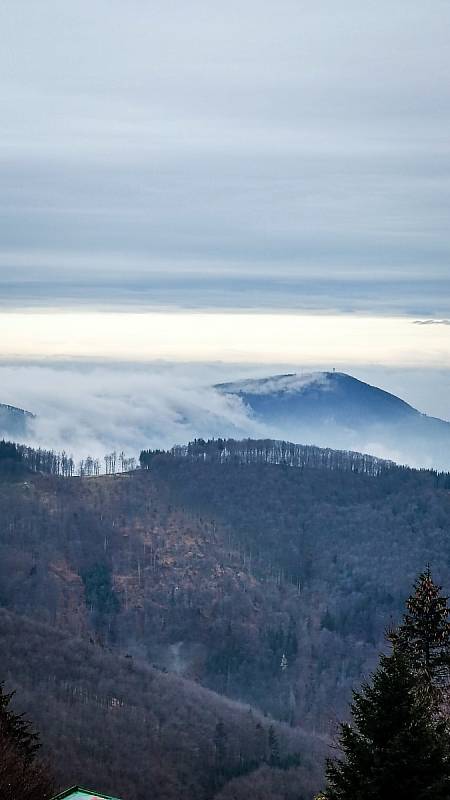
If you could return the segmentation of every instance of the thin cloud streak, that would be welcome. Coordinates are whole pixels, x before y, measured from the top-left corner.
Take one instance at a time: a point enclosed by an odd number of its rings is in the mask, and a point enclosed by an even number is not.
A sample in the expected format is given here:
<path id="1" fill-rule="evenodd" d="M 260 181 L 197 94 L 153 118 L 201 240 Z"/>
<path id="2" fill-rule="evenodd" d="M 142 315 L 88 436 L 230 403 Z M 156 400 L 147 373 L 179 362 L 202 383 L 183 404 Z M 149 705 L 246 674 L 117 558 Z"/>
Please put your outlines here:
<path id="1" fill-rule="evenodd" d="M 450 326 L 450 320 L 448 319 L 429 319 L 425 320 L 414 320 L 414 324 L 419 325 L 439 325 Z"/>
<path id="2" fill-rule="evenodd" d="M 25 278 L 18 274 L 14 280 L 0 281 L 0 310 L 21 312 L 36 309 L 44 310 L 130 312 L 180 311 L 219 312 L 247 311 L 256 313 L 279 312 L 308 312 L 376 315 L 385 316 L 445 315 L 450 313 L 450 278 L 413 278 L 409 275 L 393 277 L 375 277 L 354 275 L 313 277 L 305 269 L 303 275 L 299 268 L 296 276 L 280 267 L 276 276 L 261 270 L 259 274 L 243 274 L 243 269 L 232 273 L 232 267 L 229 263 L 226 269 L 229 274 L 221 272 L 221 266 L 216 264 L 216 274 L 189 271 L 189 267 L 164 274 L 162 270 L 146 276 L 130 270 L 126 276 L 116 276 L 113 267 L 108 278 L 93 274 L 87 276 L 80 270 L 76 278 L 54 275 L 53 279 Z"/>

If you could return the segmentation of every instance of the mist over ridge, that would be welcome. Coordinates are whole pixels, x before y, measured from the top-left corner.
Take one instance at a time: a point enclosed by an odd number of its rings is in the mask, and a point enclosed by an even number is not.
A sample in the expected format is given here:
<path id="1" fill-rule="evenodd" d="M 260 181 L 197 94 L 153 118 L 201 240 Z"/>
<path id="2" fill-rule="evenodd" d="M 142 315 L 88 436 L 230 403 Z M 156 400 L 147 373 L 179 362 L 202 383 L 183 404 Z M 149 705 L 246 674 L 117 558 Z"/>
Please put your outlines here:
<path id="1" fill-rule="evenodd" d="M 0 416 L 0 436 L 15 438 L 33 446 L 67 451 L 77 460 L 89 455 L 100 459 L 113 449 L 136 457 L 143 448 L 170 448 L 198 437 L 270 438 L 366 453 L 416 467 L 450 469 L 450 423 L 425 415 L 400 398 L 343 372 L 311 371 L 260 376 L 262 369 L 222 365 L 115 364 L 65 363 L 1 364 L 4 392 L 1 401 L 17 400 L 36 416 L 21 416 L 19 428 L 17 414 Z M 227 373 L 236 378 L 233 382 L 216 381 Z"/>

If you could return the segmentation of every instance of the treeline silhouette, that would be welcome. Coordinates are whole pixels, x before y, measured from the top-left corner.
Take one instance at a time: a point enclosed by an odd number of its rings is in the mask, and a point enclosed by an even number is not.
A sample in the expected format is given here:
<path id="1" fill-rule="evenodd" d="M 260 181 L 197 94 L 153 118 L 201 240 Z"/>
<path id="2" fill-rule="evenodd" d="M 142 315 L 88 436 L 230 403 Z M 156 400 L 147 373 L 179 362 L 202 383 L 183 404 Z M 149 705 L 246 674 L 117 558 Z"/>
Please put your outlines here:
<path id="1" fill-rule="evenodd" d="M 113 452 L 105 455 L 103 459 L 104 467 L 101 459 L 93 457 L 89 455 L 76 463 L 72 456 L 63 451 L 59 452 L 40 448 L 35 448 L 9 441 L 1 440 L 0 445 L 0 469 L 4 472 L 15 473 L 23 469 L 29 470 L 33 472 L 40 473 L 68 478 L 76 476 L 81 477 L 96 477 L 103 473 L 108 475 L 132 471 L 135 467 L 137 460 L 133 457 L 127 457 L 123 451 L 119 453 Z"/>
<path id="2" fill-rule="evenodd" d="M 248 464 L 281 464 L 292 467 L 301 468 L 305 467 L 332 470 L 342 470 L 375 476 L 392 469 L 396 467 L 395 463 L 366 454 L 350 451 L 341 451 L 309 445 L 296 444 L 289 442 L 269 439 L 255 440 L 251 439 L 239 440 L 218 438 L 209 440 L 197 439 L 185 445 L 177 445 L 167 452 L 176 458 L 183 458 L 193 461 Z M 160 455 L 161 451 L 143 450 L 140 456 L 140 464 L 145 468 L 150 467 L 154 455 Z"/>
<path id="3" fill-rule="evenodd" d="M 75 465 L 72 457 L 67 455 L 64 451 L 60 453 L 40 448 L 36 449 L 25 445 L 3 440 L 0 443 L 0 468 L 5 472 L 17 472 L 20 468 L 52 475 L 60 475 L 66 477 L 70 477 L 74 475 L 75 471 Z"/>
<path id="4" fill-rule="evenodd" d="M 400 472 L 411 471 L 433 475 L 436 487 L 450 488 L 450 473 L 427 469 L 418 470 L 367 454 L 351 451 L 342 451 L 272 439 L 255 440 L 251 439 L 239 440 L 218 438 L 209 440 L 196 439 L 185 445 L 176 445 L 169 450 L 152 449 L 142 450 L 139 457 L 139 467 L 149 470 L 155 458 L 164 456 L 196 462 L 282 465 L 302 469 L 306 468 L 348 472 L 376 477 L 394 471 Z M 137 466 L 135 457 L 114 451 L 105 455 L 102 460 L 89 455 L 77 462 L 68 453 L 33 447 L 9 441 L 0 440 L 0 469 L 4 472 L 17 472 L 21 467 L 33 472 L 65 477 L 96 477 L 102 474 L 109 475 L 134 471 Z"/>
<path id="5" fill-rule="evenodd" d="M 155 458 L 165 456 L 197 462 L 248 464 L 266 464 L 281 465 L 298 468 L 306 468 L 349 472 L 376 477 L 395 471 L 400 472 L 410 471 L 421 472 L 434 476 L 436 486 L 450 488 L 450 473 L 429 469 L 417 470 L 368 454 L 351 451 L 344 451 L 310 445 L 297 444 L 282 440 L 263 439 L 259 440 L 250 439 L 240 440 L 218 438 L 207 440 L 199 438 L 185 445 L 177 445 L 166 451 L 149 449 L 141 451 L 139 460 L 142 468 L 150 469 Z"/>

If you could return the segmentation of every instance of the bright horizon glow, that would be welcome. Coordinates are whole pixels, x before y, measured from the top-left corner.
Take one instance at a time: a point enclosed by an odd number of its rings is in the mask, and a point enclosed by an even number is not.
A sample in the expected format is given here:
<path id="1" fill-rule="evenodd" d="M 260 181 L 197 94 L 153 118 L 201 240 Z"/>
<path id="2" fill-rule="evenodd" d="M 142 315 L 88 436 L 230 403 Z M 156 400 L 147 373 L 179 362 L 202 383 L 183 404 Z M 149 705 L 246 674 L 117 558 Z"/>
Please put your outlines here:
<path id="1" fill-rule="evenodd" d="M 450 327 L 446 325 L 416 325 L 413 318 L 346 315 L 276 314 L 180 312 L 133 313 L 70 311 L 56 312 L 13 312 L 0 315 L 0 358 L 47 358 L 71 357 L 124 359 L 134 361 L 169 359 L 173 361 L 199 361 L 218 360 L 230 362 L 325 364 L 329 367 L 343 362 L 390 365 L 436 367 L 450 367 Z"/>

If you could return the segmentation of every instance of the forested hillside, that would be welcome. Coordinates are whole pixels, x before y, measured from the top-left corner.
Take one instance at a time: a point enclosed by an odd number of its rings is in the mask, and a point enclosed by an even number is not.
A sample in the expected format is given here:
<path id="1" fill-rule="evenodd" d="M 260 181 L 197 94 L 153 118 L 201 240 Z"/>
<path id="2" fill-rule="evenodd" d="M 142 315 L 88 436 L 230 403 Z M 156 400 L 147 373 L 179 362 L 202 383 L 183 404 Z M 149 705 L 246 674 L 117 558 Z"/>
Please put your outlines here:
<path id="1" fill-rule="evenodd" d="M 257 712 L 221 697 L 193 683 L 154 669 L 138 660 L 127 657 L 8 612 L 0 609 L 0 636 L 2 644 L 2 672 L 9 685 L 17 689 L 16 707 L 31 716 L 42 732 L 47 756 L 61 786 L 82 782 L 119 794 L 127 800 L 144 800 L 150 796 L 160 798 L 211 798 L 230 781 L 238 784 L 244 778 L 251 784 L 260 769 L 267 769 L 275 786 L 282 786 L 287 773 L 301 795 L 309 796 L 317 783 L 324 743 L 298 730 L 265 718 Z"/>
<path id="2" fill-rule="evenodd" d="M 414 578 L 429 560 L 443 587 L 450 587 L 450 489 L 448 476 L 397 468 L 390 464 L 321 450 L 293 465 L 291 446 L 285 446 L 283 459 L 273 457 L 281 443 L 196 443 L 191 449 L 142 455 L 146 467 L 133 473 L 86 478 L 45 475 L 22 465 L 22 471 L 3 470 L 0 480 L 0 593 L 2 649 L 9 680 L 19 682 L 50 749 L 55 748 L 64 778 L 81 770 L 94 775 L 84 738 L 86 725 L 94 732 L 91 742 L 95 759 L 113 761 L 128 739 L 132 723 L 148 745 L 134 743 L 140 768 L 148 748 L 168 763 L 167 774 L 177 778 L 157 777 L 156 759 L 148 762 L 147 782 L 156 782 L 159 796 L 241 796 L 251 780 L 278 781 L 281 793 L 308 791 L 314 780 L 313 753 L 326 742 L 336 718 L 346 714 L 350 691 L 375 664 L 385 627 L 397 619 Z M 294 740 L 278 731 L 281 759 L 299 750 L 303 763 L 285 772 L 272 760 L 266 723 L 264 758 L 236 744 L 252 704 L 252 730 L 264 722 L 255 709 L 289 724 Z M 156 715 L 160 697 L 169 692 L 170 724 L 166 744 L 155 744 L 156 723 L 140 711 L 148 702 Z M 193 747 L 201 763 L 224 749 L 223 737 L 231 760 L 220 780 L 212 767 L 206 770 L 208 786 L 202 784 L 189 751 Z M 117 776 L 126 798 L 141 798 L 140 778 L 127 772 L 117 756 Z M 241 710 L 196 685 L 192 681 L 245 704 Z M 44 708 L 38 698 L 46 695 L 55 701 Z M 188 760 L 181 778 L 175 766 Z M 181 756 L 169 755 L 178 740 Z M 198 716 L 211 706 L 209 722 Z M 184 743 L 179 730 L 186 729 L 188 738 Z M 320 737 L 304 738 L 302 730 Z M 238 722 L 226 721 L 238 713 Z"/>

